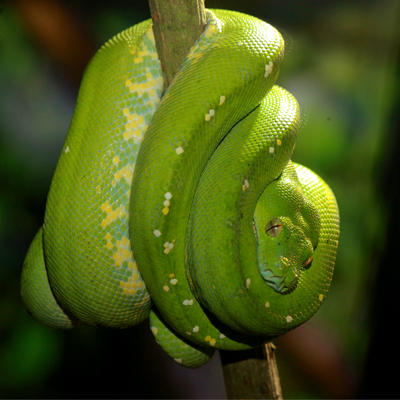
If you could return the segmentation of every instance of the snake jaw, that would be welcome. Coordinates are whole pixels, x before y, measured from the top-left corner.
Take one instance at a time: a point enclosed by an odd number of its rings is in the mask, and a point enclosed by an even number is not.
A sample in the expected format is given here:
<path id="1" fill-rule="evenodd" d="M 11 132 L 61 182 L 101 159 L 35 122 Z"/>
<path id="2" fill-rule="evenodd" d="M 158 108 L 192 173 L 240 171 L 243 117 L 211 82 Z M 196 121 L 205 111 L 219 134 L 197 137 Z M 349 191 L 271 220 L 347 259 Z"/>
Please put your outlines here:
<path id="1" fill-rule="evenodd" d="M 275 290 L 278 294 L 289 294 L 296 288 L 298 281 L 300 275 L 297 268 L 290 266 L 290 261 L 285 257 L 281 256 L 281 262 L 276 262 L 274 267 L 261 271 L 261 274 L 266 283 Z"/>
<path id="2" fill-rule="evenodd" d="M 297 274 L 294 275 L 294 279 L 288 286 L 286 278 L 283 276 L 275 276 L 271 270 L 267 270 L 263 275 L 263 277 L 267 284 L 274 289 L 274 291 L 280 294 L 288 294 L 292 292 L 297 286 L 299 275 Z"/>

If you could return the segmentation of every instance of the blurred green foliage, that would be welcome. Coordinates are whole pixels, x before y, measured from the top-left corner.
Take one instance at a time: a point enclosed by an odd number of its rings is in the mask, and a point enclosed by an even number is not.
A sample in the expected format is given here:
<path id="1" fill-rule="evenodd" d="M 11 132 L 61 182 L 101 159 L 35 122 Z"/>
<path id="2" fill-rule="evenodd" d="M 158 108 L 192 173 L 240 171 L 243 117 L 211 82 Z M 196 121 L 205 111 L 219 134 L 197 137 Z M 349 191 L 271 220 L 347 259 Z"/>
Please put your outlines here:
<path id="1" fill-rule="evenodd" d="M 234 9 L 260 17 L 283 31 L 288 46 L 278 83 L 294 94 L 303 110 L 303 125 L 296 147 L 293 159 L 315 171 L 324 178 L 336 194 L 341 214 L 341 232 L 337 263 L 331 290 L 323 306 L 310 323 L 329 332 L 354 376 L 355 385 L 359 384 L 369 344 L 371 328 L 368 311 L 373 300 L 370 294 L 379 266 L 379 258 L 384 250 L 386 226 L 389 219 L 379 189 L 383 164 L 390 141 L 390 118 L 398 95 L 399 41 L 400 3 L 392 0 L 359 2 L 349 1 L 300 2 L 236 1 L 209 1 L 206 6 Z M 0 246 L 2 257 L 0 277 L 0 397 L 62 397 L 75 392 L 66 390 L 65 381 L 58 377 L 73 368 L 78 348 L 89 358 L 105 349 L 103 338 L 109 346 L 119 333 L 103 334 L 88 328 L 81 329 L 74 333 L 56 332 L 38 324 L 24 311 L 19 295 L 19 277 L 24 257 L 30 242 L 42 222 L 46 196 L 61 147 L 72 115 L 76 94 L 49 58 L 36 43 L 11 3 L 1 6 L 0 21 Z M 125 28 L 149 17 L 145 0 L 134 11 L 127 1 L 107 4 L 100 1 L 93 10 L 74 0 L 70 5 L 89 21 L 88 28 L 99 44 Z M 284 394 L 288 398 L 306 398 L 331 397 L 329 393 L 296 375 L 296 367 L 277 354 Z M 92 364 L 84 362 L 90 375 L 101 377 L 106 373 L 97 371 L 105 365 L 96 359 Z M 112 392 L 92 390 L 93 396 L 112 397 Z M 131 389 L 120 393 L 121 398 L 133 393 Z M 129 371 L 124 371 L 122 377 L 129 377 Z"/>

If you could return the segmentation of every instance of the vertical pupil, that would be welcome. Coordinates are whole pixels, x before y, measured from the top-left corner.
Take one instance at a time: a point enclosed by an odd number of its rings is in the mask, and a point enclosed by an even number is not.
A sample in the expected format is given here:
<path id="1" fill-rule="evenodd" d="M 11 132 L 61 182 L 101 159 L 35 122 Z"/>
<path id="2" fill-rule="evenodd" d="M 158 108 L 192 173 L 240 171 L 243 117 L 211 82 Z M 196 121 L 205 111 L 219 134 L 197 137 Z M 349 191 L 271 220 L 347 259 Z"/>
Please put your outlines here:
<path id="1" fill-rule="evenodd" d="M 266 231 L 267 235 L 271 237 L 275 237 L 279 235 L 282 229 L 282 223 L 279 218 L 274 218 L 270 220 L 266 226 Z"/>

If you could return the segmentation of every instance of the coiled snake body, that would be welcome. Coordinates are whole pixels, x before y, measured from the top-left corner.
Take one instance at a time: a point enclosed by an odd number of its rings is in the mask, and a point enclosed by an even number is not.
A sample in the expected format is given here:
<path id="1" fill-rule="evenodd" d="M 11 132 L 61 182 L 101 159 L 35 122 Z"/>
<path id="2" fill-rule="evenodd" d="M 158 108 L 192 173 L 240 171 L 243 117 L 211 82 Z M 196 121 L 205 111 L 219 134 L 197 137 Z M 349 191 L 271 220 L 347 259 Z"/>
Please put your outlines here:
<path id="1" fill-rule="evenodd" d="M 70 328 L 80 321 L 89 325 L 123 328 L 138 324 L 150 315 L 150 326 L 157 341 L 171 357 L 185 366 L 196 367 L 207 361 L 216 348 L 238 350 L 257 346 L 296 327 L 311 317 L 321 305 L 330 286 L 338 244 L 339 220 L 337 204 L 330 188 L 313 172 L 290 161 L 299 127 L 299 107 L 293 96 L 275 84 L 284 50 L 283 39 L 273 27 L 255 18 L 235 12 L 216 10 L 208 13 L 207 29 L 191 49 L 166 93 L 162 96 L 163 80 L 150 20 L 136 25 L 113 38 L 100 49 L 86 70 L 72 121 L 49 192 L 43 228 L 39 230 L 27 254 L 21 278 L 21 290 L 26 307 L 41 322 L 57 328 Z"/>

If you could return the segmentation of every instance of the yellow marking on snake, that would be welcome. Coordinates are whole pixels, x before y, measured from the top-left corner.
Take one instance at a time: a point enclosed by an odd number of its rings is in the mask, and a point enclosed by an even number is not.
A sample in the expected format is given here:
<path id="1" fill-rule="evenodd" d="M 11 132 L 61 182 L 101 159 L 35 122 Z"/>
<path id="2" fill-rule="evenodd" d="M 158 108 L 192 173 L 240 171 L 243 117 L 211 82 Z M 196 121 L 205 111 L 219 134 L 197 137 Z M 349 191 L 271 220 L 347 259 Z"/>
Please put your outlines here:
<path id="1" fill-rule="evenodd" d="M 124 268 L 125 272 L 119 283 L 125 295 L 135 295 L 137 290 L 146 288 L 141 277 L 132 253 L 130 239 L 124 234 L 118 237 L 116 233 L 107 232 L 104 238 L 106 242 L 104 247 L 112 252 L 111 257 L 116 268 Z M 125 84 L 130 92 L 137 92 L 138 96 L 148 95 L 143 98 L 143 102 L 147 109 L 155 109 L 159 101 L 157 90 L 160 91 L 160 83 L 163 77 L 154 77 L 149 68 L 145 66 L 146 83 L 137 82 L 135 77 L 125 80 Z M 121 132 L 123 139 L 131 143 L 140 143 L 147 128 L 146 120 L 144 115 L 140 115 L 134 110 L 126 106 L 120 109 L 123 123 Z M 119 169 L 113 169 L 112 187 L 125 193 L 128 198 L 131 190 L 126 187 L 126 182 L 130 185 L 136 163 L 117 153 L 112 159 L 112 164 Z M 101 206 L 101 211 L 106 214 L 100 224 L 104 228 L 119 220 L 127 226 L 129 214 L 124 204 L 108 199 Z M 140 44 L 132 46 L 131 53 L 135 55 L 134 63 L 140 65 L 148 55 L 154 58 L 154 52 L 150 52 L 144 42 L 145 36 Z M 146 293 L 135 306 L 140 307 L 148 301 L 150 296 Z M 145 35 L 149 40 L 155 41 L 151 27 Z M 100 191 L 100 186 L 95 190 Z"/>

